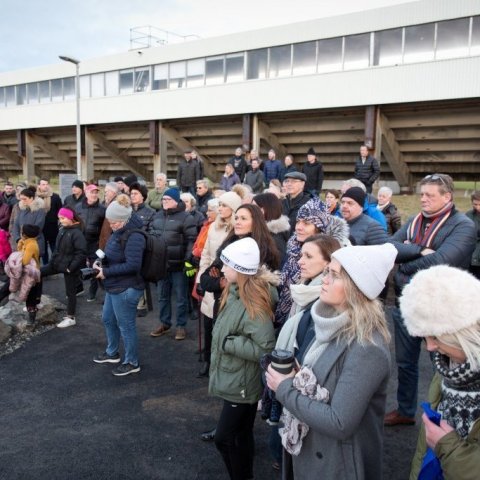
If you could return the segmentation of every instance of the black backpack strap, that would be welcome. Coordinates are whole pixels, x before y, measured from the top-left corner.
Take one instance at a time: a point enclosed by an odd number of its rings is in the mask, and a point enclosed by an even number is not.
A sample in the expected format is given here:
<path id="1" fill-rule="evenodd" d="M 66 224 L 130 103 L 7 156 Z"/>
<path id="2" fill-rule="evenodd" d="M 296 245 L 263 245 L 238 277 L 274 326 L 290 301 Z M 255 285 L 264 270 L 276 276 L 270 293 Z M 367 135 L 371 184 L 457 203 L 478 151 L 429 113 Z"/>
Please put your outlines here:
<path id="1" fill-rule="evenodd" d="M 146 233 L 144 230 L 140 229 L 130 229 L 123 232 L 120 238 L 120 244 L 123 250 L 124 250 L 127 242 L 130 235 L 135 232 L 140 233 L 146 238 Z"/>

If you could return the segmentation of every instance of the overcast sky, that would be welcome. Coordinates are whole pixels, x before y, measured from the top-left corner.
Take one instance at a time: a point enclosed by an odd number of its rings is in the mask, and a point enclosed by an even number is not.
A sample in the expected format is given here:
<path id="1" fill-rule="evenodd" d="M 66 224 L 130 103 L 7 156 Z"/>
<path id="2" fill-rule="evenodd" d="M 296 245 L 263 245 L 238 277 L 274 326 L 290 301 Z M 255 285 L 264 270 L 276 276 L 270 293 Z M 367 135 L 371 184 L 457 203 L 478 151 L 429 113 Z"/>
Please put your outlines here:
<path id="1" fill-rule="evenodd" d="M 1 9 L 0 24 L 0 72 L 35 67 L 59 62 L 58 55 L 63 54 L 83 59 L 127 51 L 130 47 L 130 28 L 149 25 L 182 35 L 192 34 L 207 37 L 329 16 L 402 3 L 408 0 L 190 0 L 9 0 L 0 0 Z"/>

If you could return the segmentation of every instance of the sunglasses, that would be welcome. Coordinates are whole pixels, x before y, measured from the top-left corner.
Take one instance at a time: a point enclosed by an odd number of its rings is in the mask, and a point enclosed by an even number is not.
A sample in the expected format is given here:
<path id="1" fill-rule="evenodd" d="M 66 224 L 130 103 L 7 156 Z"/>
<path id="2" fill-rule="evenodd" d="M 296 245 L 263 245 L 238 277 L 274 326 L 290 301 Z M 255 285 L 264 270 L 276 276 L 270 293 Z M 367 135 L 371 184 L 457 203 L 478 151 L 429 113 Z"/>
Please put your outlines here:
<path id="1" fill-rule="evenodd" d="M 448 186 L 445 180 L 441 174 L 432 174 L 430 175 L 426 175 L 428 176 L 424 177 L 424 181 L 441 181 L 442 184 L 448 188 Z"/>

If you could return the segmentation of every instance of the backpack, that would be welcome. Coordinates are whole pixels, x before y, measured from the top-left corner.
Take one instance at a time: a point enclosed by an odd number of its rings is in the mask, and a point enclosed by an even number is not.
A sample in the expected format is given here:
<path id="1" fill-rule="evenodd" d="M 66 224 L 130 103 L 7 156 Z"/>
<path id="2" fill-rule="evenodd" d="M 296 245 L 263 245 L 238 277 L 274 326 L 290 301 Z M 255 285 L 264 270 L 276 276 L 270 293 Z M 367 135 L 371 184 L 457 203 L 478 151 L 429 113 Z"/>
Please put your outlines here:
<path id="1" fill-rule="evenodd" d="M 140 233 L 145 237 L 146 245 L 143 256 L 141 269 L 139 273 L 146 282 L 156 282 L 159 280 L 164 279 L 167 275 L 167 245 L 163 237 L 150 234 L 140 229 L 130 229 L 123 233 L 120 239 L 120 243 L 123 250 L 131 233 L 136 232 Z"/>

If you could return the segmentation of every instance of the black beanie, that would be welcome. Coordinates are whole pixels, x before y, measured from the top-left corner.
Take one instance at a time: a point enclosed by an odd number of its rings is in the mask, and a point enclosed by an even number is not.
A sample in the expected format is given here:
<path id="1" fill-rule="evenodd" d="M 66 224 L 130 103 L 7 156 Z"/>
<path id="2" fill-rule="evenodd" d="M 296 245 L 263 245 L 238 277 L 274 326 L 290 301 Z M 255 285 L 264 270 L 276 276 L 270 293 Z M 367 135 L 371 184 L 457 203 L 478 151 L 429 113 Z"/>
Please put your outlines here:
<path id="1" fill-rule="evenodd" d="M 316 156 L 316 153 L 313 147 L 310 147 L 307 152 L 307 155 L 312 155 Z"/>
<path id="2" fill-rule="evenodd" d="M 76 187 L 81 189 L 84 190 L 84 183 L 80 180 L 76 180 L 72 182 L 72 187 Z"/>
<path id="3" fill-rule="evenodd" d="M 37 225 L 31 224 L 24 224 L 22 227 L 22 233 L 25 237 L 30 238 L 37 238 L 40 233 L 40 229 Z"/>
<path id="4" fill-rule="evenodd" d="M 129 187 L 134 183 L 138 182 L 138 180 L 137 176 L 133 175 L 129 175 L 124 179 L 124 183 Z"/>
<path id="5" fill-rule="evenodd" d="M 356 202 L 363 208 L 365 203 L 366 195 L 366 193 L 359 187 L 351 187 L 342 195 L 342 199 L 346 197 L 353 199 Z"/>
<path id="6" fill-rule="evenodd" d="M 124 180 L 122 176 L 117 176 L 114 178 L 114 182 L 118 182 L 119 181 L 123 182 Z"/>

